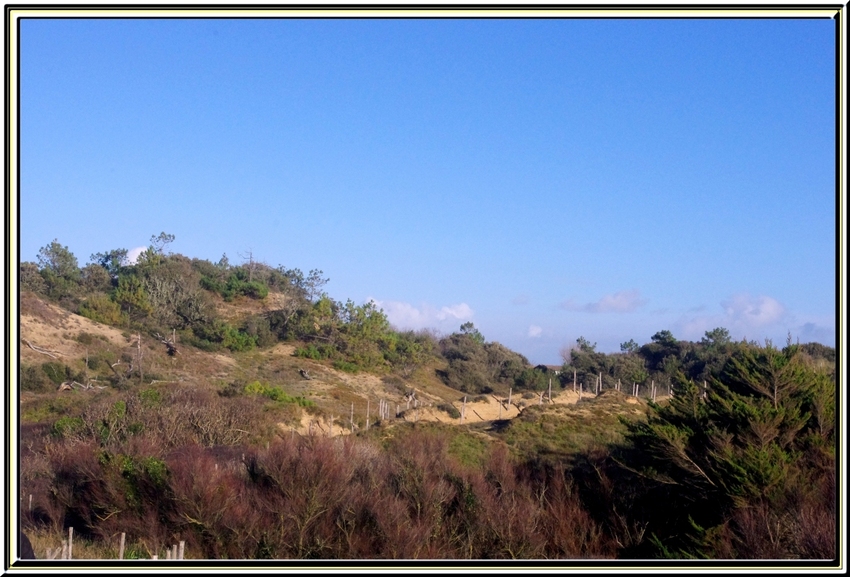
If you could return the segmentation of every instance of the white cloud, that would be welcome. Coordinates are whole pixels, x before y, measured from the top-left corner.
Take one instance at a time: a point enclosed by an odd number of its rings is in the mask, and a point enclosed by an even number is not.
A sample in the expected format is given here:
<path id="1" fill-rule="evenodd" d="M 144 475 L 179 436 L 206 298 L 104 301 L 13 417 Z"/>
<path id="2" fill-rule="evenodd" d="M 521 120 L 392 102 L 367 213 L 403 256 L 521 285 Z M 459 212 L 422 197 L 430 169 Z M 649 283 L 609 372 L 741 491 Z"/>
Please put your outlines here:
<path id="1" fill-rule="evenodd" d="M 784 306 L 778 301 L 770 296 L 762 295 L 755 297 L 745 293 L 740 293 L 731 296 L 720 303 L 723 310 L 720 314 L 683 317 L 678 323 L 677 332 L 681 333 L 684 339 L 697 340 L 703 337 L 706 331 L 719 327 L 727 328 L 734 338 L 752 338 L 760 334 L 763 329 L 773 329 L 778 330 L 782 328 L 778 326 L 780 322 L 787 322 L 791 320 Z"/>
<path id="2" fill-rule="evenodd" d="M 146 251 L 148 247 L 145 246 L 141 247 L 137 247 L 129 250 L 127 254 L 127 258 L 128 264 L 132 265 L 135 264 L 138 258 L 142 253 Z"/>
<path id="3" fill-rule="evenodd" d="M 578 304 L 572 299 L 562 302 L 560 307 L 567 310 L 597 313 L 605 313 L 609 312 L 622 313 L 632 312 L 647 303 L 647 299 L 642 299 L 638 290 L 627 290 L 608 295 L 603 296 L 599 301 L 585 304 Z"/>
<path id="4" fill-rule="evenodd" d="M 424 303 L 417 307 L 407 302 L 393 301 L 381 301 L 371 298 L 369 299 L 379 308 L 383 310 L 391 324 L 399 329 L 413 329 L 434 328 L 446 330 L 457 330 L 462 322 L 473 318 L 474 312 L 468 304 L 461 303 L 438 308 L 432 305 Z"/>
<path id="5" fill-rule="evenodd" d="M 436 316 L 438 320 L 446 320 L 451 318 L 459 320 L 465 320 L 470 318 L 474 315 L 472 309 L 465 303 L 461 303 L 449 307 L 445 306 L 440 309 Z"/>
<path id="6" fill-rule="evenodd" d="M 772 323 L 782 318 L 786 309 L 776 300 L 768 296 L 761 296 L 753 298 L 746 294 L 738 294 L 720 303 L 731 322 L 755 328 Z"/>
<path id="7" fill-rule="evenodd" d="M 527 336 L 530 338 L 539 338 L 542 334 L 542 328 L 538 326 L 534 325 L 530 325 L 528 329 Z"/>

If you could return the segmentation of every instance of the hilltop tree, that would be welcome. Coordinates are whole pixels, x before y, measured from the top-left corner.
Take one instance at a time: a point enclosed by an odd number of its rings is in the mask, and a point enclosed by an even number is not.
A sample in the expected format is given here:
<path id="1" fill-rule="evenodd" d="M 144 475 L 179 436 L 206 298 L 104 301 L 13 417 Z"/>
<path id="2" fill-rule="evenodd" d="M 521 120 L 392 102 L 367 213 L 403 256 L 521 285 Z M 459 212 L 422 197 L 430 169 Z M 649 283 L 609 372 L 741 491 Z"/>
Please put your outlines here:
<path id="1" fill-rule="evenodd" d="M 576 339 L 579 351 L 589 353 L 594 353 L 597 345 L 597 343 L 590 343 L 585 337 L 581 336 Z"/>
<path id="2" fill-rule="evenodd" d="M 117 283 L 117 278 L 124 268 L 129 264 L 128 257 L 128 250 L 119 248 L 100 253 L 95 253 L 90 256 L 90 262 L 98 265 L 107 271 L 113 282 Z"/>
<path id="3" fill-rule="evenodd" d="M 40 273 L 47 286 L 47 294 L 53 298 L 62 300 L 74 297 L 77 293 L 79 288 L 80 272 L 77 259 L 69 249 L 54 239 L 51 243 L 41 248 L 37 258 Z"/>
<path id="4" fill-rule="evenodd" d="M 727 345 L 731 342 L 731 337 L 729 331 L 721 326 L 710 331 L 706 331 L 704 336 L 700 342 L 707 347 L 717 348 Z"/>
<path id="5" fill-rule="evenodd" d="M 633 338 L 628 341 L 620 344 L 620 348 L 621 352 L 628 353 L 634 353 L 639 352 L 640 346 Z"/>
<path id="6" fill-rule="evenodd" d="M 464 323 L 460 326 L 460 333 L 471 337 L 473 341 L 479 344 L 484 344 L 485 340 L 484 336 L 480 332 L 474 325 L 473 323 L 468 321 Z"/>
<path id="7" fill-rule="evenodd" d="M 157 255 L 164 255 L 166 246 L 175 241 L 175 235 L 162 232 L 158 235 L 152 235 L 150 242 L 150 247 Z"/>
<path id="8" fill-rule="evenodd" d="M 37 258 L 40 269 L 49 273 L 53 276 L 64 278 L 70 281 L 78 280 L 80 272 L 78 266 L 78 262 L 76 258 L 67 246 L 62 246 L 55 238 L 51 243 L 41 248 Z"/>

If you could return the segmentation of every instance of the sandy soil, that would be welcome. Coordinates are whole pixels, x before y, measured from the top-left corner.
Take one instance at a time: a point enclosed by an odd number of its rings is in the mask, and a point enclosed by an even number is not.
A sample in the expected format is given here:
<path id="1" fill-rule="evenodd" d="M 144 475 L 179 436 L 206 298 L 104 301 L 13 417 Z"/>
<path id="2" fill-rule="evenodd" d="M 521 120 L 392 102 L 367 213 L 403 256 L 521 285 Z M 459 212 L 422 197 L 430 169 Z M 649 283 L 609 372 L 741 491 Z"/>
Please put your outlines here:
<path id="1" fill-rule="evenodd" d="M 437 422 L 456 425 L 469 424 L 516 418 L 526 406 L 540 404 L 540 399 L 523 399 L 519 396 L 512 396 L 508 405 L 508 398 L 489 395 L 486 401 L 467 401 L 464 419 L 453 418 L 446 412 L 436 407 L 443 402 L 435 399 L 425 399 L 420 403 L 410 402 L 400 398 L 397 404 L 385 394 L 380 397 L 390 401 L 390 422 Z M 346 415 L 334 418 L 332 432 L 330 419 L 323 417 L 319 417 L 303 412 L 299 425 L 295 427 L 281 423 L 280 429 L 290 432 L 294 428 L 295 432 L 303 436 L 309 435 L 334 436 L 351 434 L 349 419 Z M 340 375 L 359 390 L 367 390 L 379 396 L 383 386 L 380 380 L 372 375 Z M 550 403 L 548 396 L 544 396 L 541 404 L 574 404 L 579 401 L 578 394 L 571 391 L 564 391 L 553 395 Z M 373 402 L 370 420 L 374 424 L 377 408 Z M 463 408 L 463 401 L 456 401 L 451 404 L 460 412 Z M 399 406 L 399 417 L 395 416 L 395 404 Z M 583 393 L 583 399 L 596 397 Z M 365 389 L 359 389 L 361 383 Z"/>
<path id="2" fill-rule="evenodd" d="M 98 336 L 103 336 L 112 345 L 129 347 L 131 341 L 124 337 L 121 330 L 98 323 L 84 317 L 66 311 L 55 305 L 38 300 L 37 302 L 23 302 L 20 318 L 20 341 L 21 361 L 25 363 L 41 363 L 53 360 L 47 355 L 37 352 L 29 347 L 27 341 L 35 347 L 46 350 L 55 356 L 57 361 L 67 362 L 72 359 L 78 359 L 85 356 L 86 346 L 74 339 L 83 332 Z"/>

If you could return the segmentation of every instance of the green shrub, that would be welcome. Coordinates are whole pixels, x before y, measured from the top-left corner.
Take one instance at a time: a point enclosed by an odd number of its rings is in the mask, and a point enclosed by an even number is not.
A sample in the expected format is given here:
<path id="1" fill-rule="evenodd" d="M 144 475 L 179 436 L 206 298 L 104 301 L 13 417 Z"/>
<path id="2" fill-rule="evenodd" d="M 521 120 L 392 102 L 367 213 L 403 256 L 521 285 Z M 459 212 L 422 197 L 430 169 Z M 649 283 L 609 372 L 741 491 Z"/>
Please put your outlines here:
<path id="1" fill-rule="evenodd" d="M 360 369 L 357 364 L 341 360 L 333 361 L 333 366 L 335 369 L 350 373 L 358 373 Z"/>
<path id="2" fill-rule="evenodd" d="M 533 368 L 529 368 L 521 371 L 515 381 L 516 386 L 521 389 L 535 390 L 540 391 L 544 390 L 547 388 L 549 381 L 547 377 L 542 371 Z"/>
<path id="3" fill-rule="evenodd" d="M 281 389 L 258 381 L 254 381 L 245 386 L 244 391 L 247 394 L 261 395 L 282 404 L 296 404 L 302 407 L 310 407 L 315 406 L 314 402 L 300 396 L 293 397 Z"/>
<path id="4" fill-rule="evenodd" d="M 71 375 L 71 371 L 69 367 L 59 362 L 45 362 L 40 366 L 43 372 L 56 386 L 69 379 Z"/>
<path id="5" fill-rule="evenodd" d="M 226 301 L 231 301 L 238 296 L 246 296 L 253 299 L 265 299 L 270 291 L 267 285 L 259 281 L 248 281 L 244 279 L 244 271 L 238 270 L 230 274 L 226 281 L 223 281 L 211 276 L 203 276 L 200 282 L 200 286 L 206 290 L 220 294 Z"/>
<path id="6" fill-rule="evenodd" d="M 20 377 L 20 386 L 22 390 L 39 393 L 47 392 L 55 389 L 54 383 L 42 368 L 37 366 L 27 366 L 21 368 Z"/>
<path id="7" fill-rule="evenodd" d="M 146 389 L 139 392 L 139 397 L 142 402 L 143 406 L 148 407 L 153 407 L 158 406 L 161 402 L 161 395 L 158 389 Z"/>
<path id="8" fill-rule="evenodd" d="M 334 354 L 334 349 L 328 345 L 318 345 L 310 344 L 309 346 L 296 348 L 294 355 L 298 357 L 309 358 L 315 360 L 319 360 L 331 358 Z"/>
<path id="9" fill-rule="evenodd" d="M 86 332 L 82 332 L 74 339 L 82 344 L 86 345 L 90 345 L 94 342 L 95 336 L 90 333 Z"/>
<path id="10" fill-rule="evenodd" d="M 459 419 L 461 415 L 458 409 L 451 404 L 447 403 L 443 403 L 436 406 L 438 409 L 445 412 L 451 416 L 452 418 Z"/>
<path id="11" fill-rule="evenodd" d="M 85 427 L 83 419 L 79 417 L 75 417 L 63 416 L 55 422 L 51 430 L 51 434 L 55 437 L 63 439 L 71 438 L 82 433 Z"/>
<path id="12" fill-rule="evenodd" d="M 113 301 L 105 295 L 95 295 L 90 297 L 79 306 L 79 313 L 83 316 L 97 322 L 110 325 L 119 325 L 126 321 L 126 316 L 122 312 L 119 304 Z"/>
<path id="13" fill-rule="evenodd" d="M 247 351 L 253 349 L 256 345 L 256 338 L 234 327 L 228 323 L 221 320 L 216 320 L 210 324 L 198 326 L 193 329 L 196 339 L 190 339 L 189 344 L 205 350 L 216 350 L 217 347 L 223 347 L 235 352 Z"/>

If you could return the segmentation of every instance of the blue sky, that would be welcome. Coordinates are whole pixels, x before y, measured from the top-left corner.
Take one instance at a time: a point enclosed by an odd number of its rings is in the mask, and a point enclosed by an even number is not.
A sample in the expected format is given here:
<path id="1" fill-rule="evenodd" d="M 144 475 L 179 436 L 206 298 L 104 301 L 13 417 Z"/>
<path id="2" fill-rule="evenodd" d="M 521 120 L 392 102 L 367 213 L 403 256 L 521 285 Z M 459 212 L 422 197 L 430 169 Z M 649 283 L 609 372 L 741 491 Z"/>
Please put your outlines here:
<path id="1" fill-rule="evenodd" d="M 784 341 L 788 331 L 801 341 L 836 342 L 835 27 L 831 20 L 340 19 L 336 20 L 29 20 L 20 26 L 20 258 L 35 262 L 38 249 L 56 238 L 85 264 L 93 252 L 142 246 L 162 230 L 176 236 L 172 251 L 217 261 L 225 252 L 233 264 L 248 252 L 269 265 L 322 270 L 331 279 L 326 291 L 337 300 L 377 301 L 398 328 L 433 328 L 446 334 L 471 320 L 488 339 L 510 346 L 536 363 L 561 363 L 559 351 L 582 335 L 608 353 L 630 338 L 642 343 L 664 328 L 680 339 L 699 340 L 707 330 L 723 325 L 737 338 Z"/>

